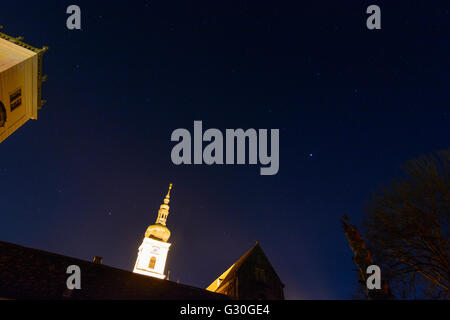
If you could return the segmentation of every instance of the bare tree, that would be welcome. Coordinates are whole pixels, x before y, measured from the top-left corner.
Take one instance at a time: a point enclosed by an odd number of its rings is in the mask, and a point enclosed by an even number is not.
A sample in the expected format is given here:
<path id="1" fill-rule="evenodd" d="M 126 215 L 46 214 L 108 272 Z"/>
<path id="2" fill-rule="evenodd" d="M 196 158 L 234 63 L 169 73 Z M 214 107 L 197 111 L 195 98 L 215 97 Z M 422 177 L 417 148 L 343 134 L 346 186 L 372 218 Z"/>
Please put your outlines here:
<path id="1" fill-rule="evenodd" d="M 366 209 L 366 213 L 363 225 L 367 241 L 367 245 L 376 261 L 380 264 L 384 278 L 388 280 L 395 295 L 399 297 L 441 298 L 450 299 L 450 250 L 449 233 L 450 211 L 450 149 L 439 152 L 435 155 L 429 155 L 408 161 L 404 167 L 404 176 L 393 181 L 386 187 L 382 187 L 378 193 L 374 194 Z"/>

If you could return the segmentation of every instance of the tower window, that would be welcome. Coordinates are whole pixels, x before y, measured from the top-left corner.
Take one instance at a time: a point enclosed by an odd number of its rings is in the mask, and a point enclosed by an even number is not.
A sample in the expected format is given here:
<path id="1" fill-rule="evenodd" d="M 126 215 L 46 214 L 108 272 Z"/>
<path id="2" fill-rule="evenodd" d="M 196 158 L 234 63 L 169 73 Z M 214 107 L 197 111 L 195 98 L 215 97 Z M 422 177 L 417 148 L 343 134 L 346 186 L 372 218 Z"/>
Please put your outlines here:
<path id="1" fill-rule="evenodd" d="M 10 104 L 11 112 L 17 108 L 21 105 L 21 88 L 18 89 L 14 91 L 14 92 L 10 94 Z"/>
<path id="2" fill-rule="evenodd" d="M 255 268 L 255 276 L 257 281 L 266 282 L 266 278 L 265 274 L 264 269 L 259 268 Z"/>
<path id="3" fill-rule="evenodd" d="M 153 257 L 151 257 L 149 264 L 149 266 L 147 266 L 151 269 L 154 269 L 156 263 L 156 259 L 153 255 Z"/>

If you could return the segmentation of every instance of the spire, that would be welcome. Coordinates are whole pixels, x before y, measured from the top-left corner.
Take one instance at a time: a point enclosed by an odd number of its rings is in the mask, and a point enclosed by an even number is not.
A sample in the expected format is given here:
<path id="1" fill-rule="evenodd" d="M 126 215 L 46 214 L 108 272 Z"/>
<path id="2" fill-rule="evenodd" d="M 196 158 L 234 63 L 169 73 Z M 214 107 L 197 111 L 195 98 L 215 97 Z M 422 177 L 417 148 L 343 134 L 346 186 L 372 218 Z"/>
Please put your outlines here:
<path id="1" fill-rule="evenodd" d="M 169 187 L 168 192 L 164 200 L 164 203 L 167 204 L 169 203 L 170 199 L 170 192 L 172 188 L 172 185 L 174 184 L 170 183 Z"/>
<path id="2" fill-rule="evenodd" d="M 169 189 L 167 194 L 163 202 L 165 203 L 161 204 L 160 208 L 158 212 L 158 218 L 157 216 L 156 224 L 160 224 L 164 226 L 166 225 L 167 215 L 168 217 L 169 212 L 170 192 L 172 188 L 172 183 L 169 185 Z"/>

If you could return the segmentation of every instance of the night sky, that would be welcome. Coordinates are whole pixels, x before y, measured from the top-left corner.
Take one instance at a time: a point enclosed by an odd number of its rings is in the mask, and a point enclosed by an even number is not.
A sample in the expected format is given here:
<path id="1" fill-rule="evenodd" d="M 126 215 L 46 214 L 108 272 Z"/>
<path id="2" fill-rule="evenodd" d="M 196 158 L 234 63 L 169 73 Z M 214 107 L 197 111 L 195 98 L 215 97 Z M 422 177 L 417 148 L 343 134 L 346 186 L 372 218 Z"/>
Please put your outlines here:
<path id="1" fill-rule="evenodd" d="M 359 226 L 366 200 L 381 185 L 401 173 L 400 165 L 410 158 L 449 147 L 450 127 L 449 1 L 315 1 L 307 2 L 251 1 L 69 1 L 36 1 L 14 0 L 0 3 L 0 23 L 5 34 L 24 37 L 32 46 L 50 46 L 44 57 L 44 71 L 49 77 L 43 88 L 43 98 L 48 100 L 37 121 L 30 121 L 0 145 L 0 240 L 89 260 L 95 255 L 103 256 L 104 264 L 132 271 L 146 227 L 154 222 L 170 182 L 174 183 L 167 226 L 173 234 L 166 269 L 171 271 L 171 280 L 199 287 L 206 287 L 258 240 L 283 282 L 288 299 L 349 299 L 355 290 L 357 277 L 350 250 L 338 220 L 345 211 Z M 280 128 L 280 169 L 276 176 L 260 176 L 259 165 L 174 165 L 171 160 L 171 132 L 179 127 L 193 131 L 193 120 L 202 120 L 204 129 Z M 73 3 L 82 7 L 82 31 L 66 29 L 66 8 Z M 372 4 L 380 5 L 382 30 L 366 29 L 366 8 Z"/>

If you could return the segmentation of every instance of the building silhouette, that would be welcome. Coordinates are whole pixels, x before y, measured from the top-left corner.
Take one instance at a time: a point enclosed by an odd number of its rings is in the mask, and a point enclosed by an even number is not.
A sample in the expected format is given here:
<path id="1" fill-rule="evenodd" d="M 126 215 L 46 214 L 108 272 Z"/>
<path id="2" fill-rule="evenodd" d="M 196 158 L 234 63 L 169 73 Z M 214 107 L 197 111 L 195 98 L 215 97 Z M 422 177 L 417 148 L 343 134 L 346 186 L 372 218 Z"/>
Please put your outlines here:
<path id="1" fill-rule="evenodd" d="M 284 300 L 284 294 L 283 290 L 284 286 L 262 249 L 257 240 L 255 245 L 213 282 L 207 288 L 208 291 L 225 294 L 233 299 L 242 300 Z"/>

